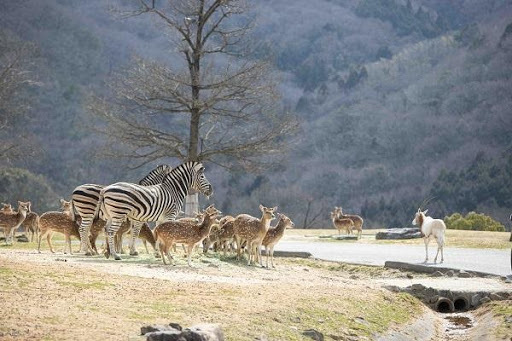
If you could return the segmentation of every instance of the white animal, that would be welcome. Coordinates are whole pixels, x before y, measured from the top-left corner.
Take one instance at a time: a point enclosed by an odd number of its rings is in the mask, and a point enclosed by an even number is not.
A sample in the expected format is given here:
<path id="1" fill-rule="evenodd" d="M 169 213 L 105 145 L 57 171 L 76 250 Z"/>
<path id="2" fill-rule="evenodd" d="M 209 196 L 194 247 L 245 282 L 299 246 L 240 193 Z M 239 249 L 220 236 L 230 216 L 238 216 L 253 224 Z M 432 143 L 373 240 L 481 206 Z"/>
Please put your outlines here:
<path id="1" fill-rule="evenodd" d="M 445 242 L 445 234 L 446 226 L 443 220 L 439 219 L 434 219 L 430 216 L 426 216 L 427 210 L 423 211 L 419 208 L 412 222 L 413 225 L 418 225 L 422 234 L 425 243 L 426 257 L 424 263 L 428 262 L 428 245 L 431 237 L 435 238 L 438 245 L 436 256 L 433 263 L 436 263 L 440 251 L 441 253 L 441 264 L 444 261 L 443 250 Z"/>

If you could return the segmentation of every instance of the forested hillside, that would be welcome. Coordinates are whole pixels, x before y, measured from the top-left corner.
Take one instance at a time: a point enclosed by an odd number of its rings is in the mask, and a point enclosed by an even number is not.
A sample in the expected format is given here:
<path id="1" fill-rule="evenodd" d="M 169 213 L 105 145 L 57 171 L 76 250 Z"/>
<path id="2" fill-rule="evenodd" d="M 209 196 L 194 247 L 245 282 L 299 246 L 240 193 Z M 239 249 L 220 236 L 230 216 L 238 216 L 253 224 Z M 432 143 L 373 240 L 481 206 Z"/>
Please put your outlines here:
<path id="1" fill-rule="evenodd" d="M 275 206 L 293 218 L 297 226 L 328 226 L 331 207 L 341 205 L 346 212 L 361 213 L 371 227 L 408 225 L 418 205 L 427 198 L 435 197 L 429 203 L 430 213 L 441 217 L 456 212 L 478 210 L 505 222 L 512 207 L 512 171 L 510 157 L 512 148 L 512 4 L 506 0 L 448 1 L 354 0 L 308 1 L 262 0 L 254 4 L 250 14 L 256 18 L 254 31 L 248 38 L 253 48 L 252 59 L 271 59 L 280 81 L 282 107 L 296 116 L 300 123 L 299 132 L 291 139 L 285 161 L 276 167 L 254 175 L 241 170 L 228 171 L 213 164 L 207 164 L 208 176 L 216 190 L 213 200 L 224 213 L 258 213 L 258 203 Z M 136 56 L 178 67 L 175 50 L 161 28 L 146 17 L 120 18 L 109 11 L 109 6 L 120 2 L 64 0 L 25 0 L 4 2 L 0 15 L 0 30 L 20 42 L 29 42 L 35 46 L 30 65 L 31 76 L 36 81 L 19 94 L 28 107 L 23 117 L 7 129 L 0 129 L 0 142 L 16 141 L 20 135 L 26 148 L 21 158 L 4 159 L 0 176 L 1 201 L 33 199 L 36 211 L 56 207 L 58 197 L 68 197 L 75 186 L 86 182 L 107 183 L 124 180 L 135 182 L 157 163 L 179 164 L 179 160 L 163 159 L 134 170 L 129 169 L 130 161 L 101 157 L 107 138 L 98 132 L 103 124 L 88 111 L 88 100 L 92 94 L 107 94 L 107 83 L 112 74 L 130 65 Z M 34 192 L 13 190 L 22 179 L 30 179 Z"/>

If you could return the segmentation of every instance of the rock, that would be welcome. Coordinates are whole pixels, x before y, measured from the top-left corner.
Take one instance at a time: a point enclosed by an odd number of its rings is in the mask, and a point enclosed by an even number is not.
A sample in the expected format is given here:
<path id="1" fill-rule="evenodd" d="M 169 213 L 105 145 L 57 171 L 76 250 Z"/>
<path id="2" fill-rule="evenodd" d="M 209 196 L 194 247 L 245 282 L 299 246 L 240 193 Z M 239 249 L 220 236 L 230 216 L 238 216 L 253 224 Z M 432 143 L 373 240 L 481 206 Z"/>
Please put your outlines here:
<path id="1" fill-rule="evenodd" d="M 427 288 L 423 285 L 418 283 L 416 284 L 412 284 L 410 287 L 411 290 L 416 291 L 422 291 Z"/>
<path id="2" fill-rule="evenodd" d="M 445 275 L 440 271 L 436 271 L 429 276 L 431 277 L 441 277 Z"/>
<path id="3" fill-rule="evenodd" d="M 408 239 L 421 238 L 421 233 L 419 229 L 420 228 L 393 228 L 385 231 L 379 232 L 377 233 L 375 238 L 378 240 L 401 239 Z"/>
<path id="4" fill-rule="evenodd" d="M 479 302 L 480 304 L 484 304 L 489 302 L 492 300 L 488 297 L 485 297 L 481 298 Z"/>
<path id="5" fill-rule="evenodd" d="M 24 235 L 18 236 L 16 238 L 18 242 L 28 243 L 29 241 L 28 237 L 27 236 L 23 234 Z"/>
<path id="6" fill-rule="evenodd" d="M 458 277 L 461 278 L 471 278 L 472 276 L 471 274 L 466 271 L 462 270 L 460 272 L 459 270 Z"/>
<path id="7" fill-rule="evenodd" d="M 359 276 L 355 275 L 352 275 L 348 278 L 355 280 L 359 279 Z"/>
<path id="8" fill-rule="evenodd" d="M 186 329 L 182 332 L 182 336 L 184 336 L 187 341 L 224 341 L 224 335 L 219 325 L 215 324 L 209 324 L 205 323 L 203 324 L 199 324 Z"/>
<path id="9" fill-rule="evenodd" d="M 491 293 L 489 296 L 490 300 L 496 301 L 500 301 L 503 300 L 503 297 L 496 293 Z"/>
<path id="10" fill-rule="evenodd" d="M 213 324 L 198 324 L 184 330 L 182 328 L 179 324 L 171 323 L 168 325 L 161 325 L 145 326 L 141 328 L 141 334 L 146 336 L 146 341 L 223 341 L 224 337 L 223 333 L 219 325 Z"/>
<path id="11" fill-rule="evenodd" d="M 359 238 L 355 235 L 334 235 L 330 238 L 337 240 L 356 240 Z"/>
<path id="12" fill-rule="evenodd" d="M 316 330 L 312 329 L 307 329 L 309 330 L 305 330 L 302 334 L 309 337 L 314 340 L 317 341 L 323 341 L 324 339 L 324 337 L 322 333 Z"/>
<path id="13" fill-rule="evenodd" d="M 412 279 L 415 277 L 413 275 L 408 273 L 406 276 L 408 279 Z"/>
<path id="14" fill-rule="evenodd" d="M 145 335 L 145 334 L 153 332 L 168 331 L 181 331 L 181 327 L 177 324 L 172 324 L 179 327 L 179 329 L 173 327 L 169 325 L 149 325 L 141 327 L 141 335 Z"/>
<path id="15" fill-rule="evenodd" d="M 448 270 L 446 273 L 447 276 L 449 277 L 453 277 L 455 274 L 456 273 L 452 270 Z"/>
<path id="16" fill-rule="evenodd" d="M 160 331 L 152 332 L 145 334 L 146 338 L 147 341 L 186 341 L 188 340 L 183 337 L 182 336 L 182 332 L 177 330 L 173 330 L 175 331 Z"/>
<path id="17" fill-rule="evenodd" d="M 482 297 L 482 295 L 478 294 L 474 294 L 471 298 L 471 302 L 470 302 L 472 306 L 476 307 L 477 306 L 480 304 L 480 300 Z"/>
<path id="18" fill-rule="evenodd" d="M 429 303 L 436 303 L 439 299 L 440 296 L 438 295 L 433 295 L 435 296 L 431 296 L 429 299 Z"/>

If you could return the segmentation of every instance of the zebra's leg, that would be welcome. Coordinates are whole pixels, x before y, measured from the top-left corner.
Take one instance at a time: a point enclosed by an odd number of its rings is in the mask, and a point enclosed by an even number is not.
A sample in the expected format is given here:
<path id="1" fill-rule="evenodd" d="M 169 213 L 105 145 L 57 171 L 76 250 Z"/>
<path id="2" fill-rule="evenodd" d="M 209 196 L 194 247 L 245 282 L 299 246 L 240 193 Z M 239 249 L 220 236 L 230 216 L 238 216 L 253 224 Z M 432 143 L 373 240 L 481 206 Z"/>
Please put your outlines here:
<path id="1" fill-rule="evenodd" d="M 107 219 L 107 223 L 105 227 L 108 240 L 108 246 L 110 250 L 110 254 L 112 254 L 113 255 L 115 260 L 121 260 L 120 256 L 117 253 L 115 247 L 114 241 L 114 237 L 119 229 L 123 221 L 111 219 Z"/>
<path id="2" fill-rule="evenodd" d="M 138 254 L 135 247 L 135 243 L 138 237 L 143 223 L 141 222 L 136 221 L 132 221 L 132 230 L 130 246 L 130 255 L 135 256 L 139 255 Z"/>
<path id="3" fill-rule="evenodd" d="M 94 216 L 90 215 L 91 216 L 82 216 L 82 220 L 79 229 L 81 243 L 80 241 L 80 253 L 83 253 L 88 256 L 92 255 L 91 249 L 92 250 L 93 250 L 89 240 L 89 234 L 91 225 L 93 221 Z"/>

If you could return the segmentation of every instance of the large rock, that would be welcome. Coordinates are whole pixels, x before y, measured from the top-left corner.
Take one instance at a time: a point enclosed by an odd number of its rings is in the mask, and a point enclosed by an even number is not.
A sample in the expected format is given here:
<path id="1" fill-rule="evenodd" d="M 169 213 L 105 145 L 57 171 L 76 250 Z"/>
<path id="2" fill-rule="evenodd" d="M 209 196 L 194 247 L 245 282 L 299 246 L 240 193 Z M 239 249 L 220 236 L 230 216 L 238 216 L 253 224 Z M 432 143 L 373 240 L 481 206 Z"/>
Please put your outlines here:
<path id="1" fill-rule="evenodd" d="M 182 330 L 180 325 L 172 323 L 168 325 L 163 325 L 145 326 L 141 328 L 141 334 L 145 336 L 147 341 L 223 341 L 224 337 L 223 333 L 219 325 L 213 324 L 199 324 Z"/>
<path id="2" fill-rule="evenodd" d="M 421 238 L 421 233 L 419 229 L 420 228 L 392 228 L 394 229 L 389 229 L 385 231 L 379 232 L 376 235 L 376 239 L 379 240 L 403 239 L 408 239 Z"/>

